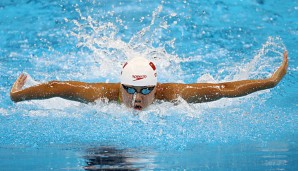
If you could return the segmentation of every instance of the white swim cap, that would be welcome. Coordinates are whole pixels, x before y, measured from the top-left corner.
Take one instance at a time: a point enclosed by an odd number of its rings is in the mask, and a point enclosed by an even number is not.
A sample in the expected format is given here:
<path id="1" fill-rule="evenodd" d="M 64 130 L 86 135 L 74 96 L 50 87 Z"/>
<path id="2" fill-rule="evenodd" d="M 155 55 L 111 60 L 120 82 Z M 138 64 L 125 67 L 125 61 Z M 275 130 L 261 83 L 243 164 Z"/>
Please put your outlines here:
<path id="1" fill-rule="evenodd" d="M 137 57 L 130 60 L 124 64 L 122 69 L 120 81 L 121 81 L 121 84 L 136 86 L 155 86 L 157 83 L 157 77 L 156 68 L 153 62 L 150 61 L 145 58 L 141 57 Z"/>

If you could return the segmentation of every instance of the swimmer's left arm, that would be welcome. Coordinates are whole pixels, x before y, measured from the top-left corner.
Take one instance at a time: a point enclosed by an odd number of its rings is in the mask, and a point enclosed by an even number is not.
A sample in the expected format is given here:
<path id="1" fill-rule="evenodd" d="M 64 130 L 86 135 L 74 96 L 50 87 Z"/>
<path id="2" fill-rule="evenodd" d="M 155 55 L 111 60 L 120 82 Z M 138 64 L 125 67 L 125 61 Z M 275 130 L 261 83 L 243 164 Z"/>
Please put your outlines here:
<path id="1" fill-rule="evenodd" d="M 185 99 L 190 102 L 200 102 L 211 101 L 219 99 L 223 97 L 238 97 L 247 95 L 254 92 L 266 89 L 275 87 L 281 80 L 287 71 L 288 65 L 288 53 L 286 50 L 284 53 L 284 57 L 283 61 L 281 65 L 277 70 L 270 78 L 257 80 L 246 80 L 230 82 L 214 84 L 196 84 L 188 85 L 190 86 L 181 92 L 181 96 Z"/>
<path id="2" fill-rule="evenodd" d="M 277 70 L 270 78 L 257 80 L 244 80 L 231 82 L 219 83 L 206 83 L 184 84 L 163 84 L 159 86 L 161 91 L 159 92 L 165 92 L 157 96 L 159 99 L 171 101 L 176 99 L 180 97 L 191 103 L 198 103 L 212 101 L 217 100 L 224 97 L 230 97 L 228 98 L 244 96 L 257 91 L 275 87 L 280 81 L 286 73 L 288 65 L 288 52 L 285 50 L 283 62 Z"/>

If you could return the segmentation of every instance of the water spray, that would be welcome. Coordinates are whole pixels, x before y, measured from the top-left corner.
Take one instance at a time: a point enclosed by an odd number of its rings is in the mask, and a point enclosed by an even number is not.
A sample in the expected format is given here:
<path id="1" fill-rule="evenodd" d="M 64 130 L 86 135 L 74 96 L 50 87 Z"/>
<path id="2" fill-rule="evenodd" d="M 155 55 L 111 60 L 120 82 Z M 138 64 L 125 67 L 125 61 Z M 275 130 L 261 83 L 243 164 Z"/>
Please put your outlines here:
<path id="1" fill-rule="evenodd" d="M 132 107 L 134 107 L 135 103 L 135 99 L 136 99 L 137 92 L 136 91 L 133 95 L 132 101 L 131 105 L 132 103 Z"/>

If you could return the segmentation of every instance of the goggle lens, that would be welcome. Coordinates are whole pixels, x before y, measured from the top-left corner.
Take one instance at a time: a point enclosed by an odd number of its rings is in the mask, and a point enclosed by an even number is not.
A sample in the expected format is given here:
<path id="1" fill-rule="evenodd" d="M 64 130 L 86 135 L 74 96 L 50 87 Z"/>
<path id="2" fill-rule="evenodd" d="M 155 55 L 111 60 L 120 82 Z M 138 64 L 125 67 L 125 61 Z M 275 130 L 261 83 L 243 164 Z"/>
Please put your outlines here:
<path id="1" fill-rule="evenodd" d="M 142 88 L 144 89 L 141 89 L 141 94 L 146 95 L 150 93 L 153 89 L 146 88 Z"/>
<path id="2" fill-rule="evenodd" d="M 146 87 L 141 89 L 139 93 L 144 94 L 142 95 L 146 95 L 150 94 L 155 87 L 156 86 L 152 87 Z M 138 92 L 135 88 L 131 87 L 128 87 L 124 85 L 122 85 L 123 87 L 127 92 L 127 93 L 132 94 L 136 94 L 134 93 Z"/>
<path id="3" fill-rule="evenodd" d="M 134 94 L 136 91 L 136 89 L 129 87 L 126 88 L 128 89 L 124 89 L 130 94 Z"/>

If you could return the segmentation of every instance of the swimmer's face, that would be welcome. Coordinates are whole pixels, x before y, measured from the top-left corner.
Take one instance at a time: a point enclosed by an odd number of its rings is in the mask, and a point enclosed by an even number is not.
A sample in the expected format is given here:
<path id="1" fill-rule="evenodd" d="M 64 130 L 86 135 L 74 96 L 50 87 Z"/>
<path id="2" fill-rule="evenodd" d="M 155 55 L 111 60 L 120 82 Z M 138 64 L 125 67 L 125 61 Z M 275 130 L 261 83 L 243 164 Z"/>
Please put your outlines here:
<path id="1" fill-rule="evenodd" d="M 137 110 L 141 110 L 147 107 L 151 104 L 152 104 L 155 98 L 156 88 L 155 86 L 138 86 L 124 85 L 120 85 L 121 94 L 123 103 L 127 106 L 127 107 L 136 109 Z"/>

